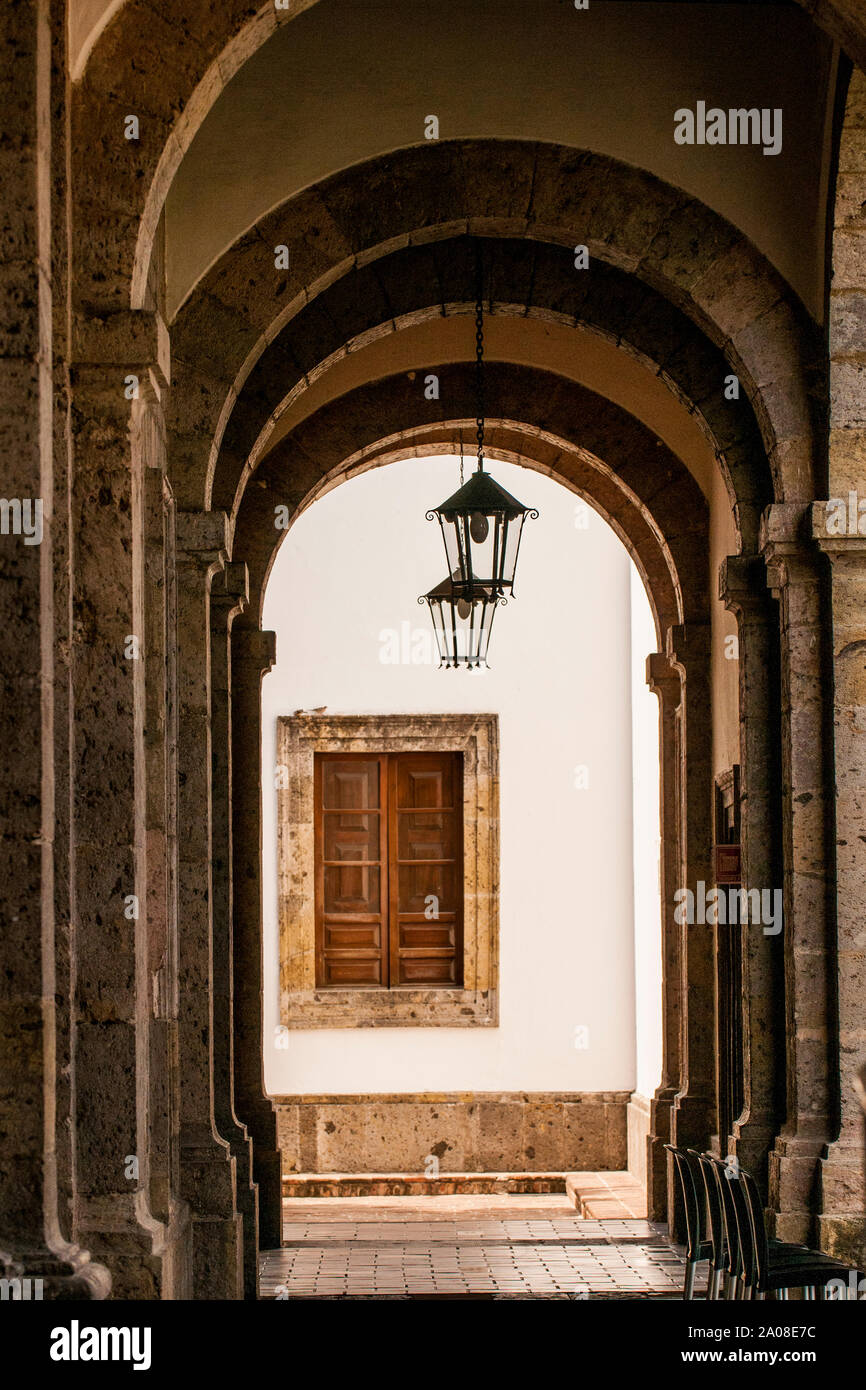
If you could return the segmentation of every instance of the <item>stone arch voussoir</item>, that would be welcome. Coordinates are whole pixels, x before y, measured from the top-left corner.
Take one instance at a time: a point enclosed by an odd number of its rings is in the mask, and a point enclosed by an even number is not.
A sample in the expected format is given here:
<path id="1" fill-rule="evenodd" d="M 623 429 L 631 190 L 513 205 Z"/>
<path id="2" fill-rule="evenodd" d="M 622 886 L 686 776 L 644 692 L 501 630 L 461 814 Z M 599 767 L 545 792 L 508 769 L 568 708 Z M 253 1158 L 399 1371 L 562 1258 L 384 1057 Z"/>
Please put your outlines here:
<path id="1" fill-rule="evenodd" d="M 403 292 L 425 307 L 438 301 L 446 312 L 449 292 L 467 296 L 456 254 L 453 292 L 441 284 L 442 243 L 451 255 L 468 232 L 509 243 L 512 270 L 500 274 L 505 304 L 508 284 L 520 282 L 518 247 L 541 268 L 529 296 L 533 302 L 570 298 L 596 328 L 627 344 L 633 331 L 638 352 L 651 345 L 660 323 L 668 350 L 660 370 L 689 408 L 698 410 L 730 459 L 730 475 L 740 462 L 754 475 L 758 450 L 768 456 L 775 499 L 812 495 L 816 445 L 811 374 L 818 357 L 815 326 L 781 278 L 727 222 L 652 176 L 598 155 L 518 142 L 479 141 L 402 151 L 340 174 L 271 213 L 210 271 L 180 310 L 173 330 L 177 379 L 175 429 L 180 474 L 214 468 L 222 436 L 263 356 L 272 348 L 289 374 L 311 373 L 310 346 L 336 351 L 330 305 L 340 303 L 340 325 L 354 324 L 355 339 L 383 330 L 395 312 L 387 294 L 394 256 L 402 260 Z M 725 412 L 721 386 L 730 370 L 741 378 L 744 411 L 751 408 L 750 438 L 731 436 L 730 412 Z M 588 244 L 599 274 L 565 289 L 563 265 L 578 236 Z M 766 485 L 745 485 L 737 504 L 752 503 L 758 511 L 769 500 Z M 289 246 L 291 268 L 275 277 L 271 249 L 277 240 Z M 300 361 L 288 324 L 303 314 L 306 348 Z M 549 282 L 549 264 L 559 258 L 559 286 Z M 363 287 L 374 287 L 365 328 Z"/>

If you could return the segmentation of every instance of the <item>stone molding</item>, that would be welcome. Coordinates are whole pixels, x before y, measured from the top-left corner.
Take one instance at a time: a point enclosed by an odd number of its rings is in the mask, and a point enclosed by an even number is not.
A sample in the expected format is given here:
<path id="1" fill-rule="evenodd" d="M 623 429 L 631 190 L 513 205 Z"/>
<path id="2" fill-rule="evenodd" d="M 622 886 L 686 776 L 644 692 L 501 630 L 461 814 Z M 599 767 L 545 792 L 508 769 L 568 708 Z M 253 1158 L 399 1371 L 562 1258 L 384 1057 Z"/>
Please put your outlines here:
<path id="1" fill-rule="evenodd" d="M 277 723 L 278 764 L 286 769 L 286 786 L 278 789 L 278 910 L 280 949 L 280 1019 L 289 1029 L 430 1026 L 498 1026 L 499 764 L 498 716 L 488 714 L 465 715 L 371 715 L 278 717 Z M 315 944 L 313 770 L 315 752 L 367 752 L 461 751 L 464 755 L 464 934 L 463 987 L 448 989 L 315 989 Z"/>

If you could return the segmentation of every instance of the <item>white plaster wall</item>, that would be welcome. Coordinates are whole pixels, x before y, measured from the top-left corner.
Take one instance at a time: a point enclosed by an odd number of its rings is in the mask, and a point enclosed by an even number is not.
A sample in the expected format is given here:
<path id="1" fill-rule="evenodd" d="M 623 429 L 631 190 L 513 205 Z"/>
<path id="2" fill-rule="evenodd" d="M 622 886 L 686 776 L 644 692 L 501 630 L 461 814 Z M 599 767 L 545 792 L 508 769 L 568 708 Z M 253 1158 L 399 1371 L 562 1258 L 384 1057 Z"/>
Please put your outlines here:
<path id="1" fill-rule="evenodd" d="M 646 654 L 656 649 L 655 631 L 645 591 L 634 565 L 631 569 L 632 743 L 633 752 L 634 906 L 636 1005 L 636 1091 L 650 1099 L 660 1082 L 662 1062 L 662 1017 L 661 998 L 662 970 L 660 897 L 659 774 L 659 701 L 646 684 Z"/>
<path id="2" fill-rule="evenodd" d="M 415 599 L 444 576 L 439 527 L 424 520 L 425 512 L 457 487 L 457 460 L 422 458 L 374 470 L 334 489 L 299 518 L 280 551 L 268 588 L 263 625 L 277 631 L 277 666 L 264 682 L 264 920 L 266 1040 L 275 1039 L 278 1010 L 274 733 L 276 716 L 325 705 L 331 713 L 496 711 L 501 729 L 501 926 L 500 1027 L 493 1029 L 292 1030 L 287 1051 L 266 1042 L 265 1077 L 271 1093 L 339 1093 L 449 1090 L 572 1090 L 631 1089 L 636 1085 L 635 962 L 632 812 L 632 668 L 634 641 L 656 645 L 651 623 L 630 627 L 632 564 L 618 539 L 592 511 L 587 530 L 575 526 L 577 497 L 536 472 L 496 461 L 490 468 L 504 486 L 542 515 L 527 525 L 518 577 L 518 597 L 496 616 L 488 672 L 440 671 L 436 665 L 382 664 L 384 630 L 420 635 L 424 645 L 430 617 Z M 589 789 L 575 789 L 575 767 L 589 765 Z M 575 1047 L 576 1028 L 587 1027 L 589 1047 Z M 642 1038 L 652 1026 L 652 1011 L 641 1010 Z"/>

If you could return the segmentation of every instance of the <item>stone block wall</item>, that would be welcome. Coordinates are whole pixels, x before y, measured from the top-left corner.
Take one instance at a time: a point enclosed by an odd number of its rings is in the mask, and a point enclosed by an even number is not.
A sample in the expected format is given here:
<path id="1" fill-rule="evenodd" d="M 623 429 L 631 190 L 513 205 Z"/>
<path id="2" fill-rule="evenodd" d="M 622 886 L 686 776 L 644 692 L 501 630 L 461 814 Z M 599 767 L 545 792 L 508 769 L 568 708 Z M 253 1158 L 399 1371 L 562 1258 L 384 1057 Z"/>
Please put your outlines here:
<path id="1" fill-rule="evenodd" d="M 423 1173 L 431 1155 L 438 1159 L 440 1172 L 568 1172 L 586 1170 L 623 1170 L 627 1163 L 627 1120 L 628 1092 L 565 1093 L 494 1093 L 308 1095 L 275 1097 L 284 1173 Z"/>

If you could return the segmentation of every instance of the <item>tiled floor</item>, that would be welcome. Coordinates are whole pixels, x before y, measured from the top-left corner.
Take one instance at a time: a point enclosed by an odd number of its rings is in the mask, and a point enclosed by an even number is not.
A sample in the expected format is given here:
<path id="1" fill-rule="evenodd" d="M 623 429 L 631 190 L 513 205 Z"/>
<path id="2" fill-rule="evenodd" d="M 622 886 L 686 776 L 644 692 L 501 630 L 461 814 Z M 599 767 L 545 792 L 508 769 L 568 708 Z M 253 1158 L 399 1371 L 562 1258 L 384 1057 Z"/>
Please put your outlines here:
<path id="1" fill-rule="evenodd" d="M 398 1297 L 450 1296 L 564 1298 L 631 1297 L 676 1297 L 683 1286 L 683 1255 L 669 1244 L 662 1228 L 642 1220 L 589 1220 L 579 1218 L 565 1196 L 532 1195 L 399 1198 L 295 1199 L 284 1200 L 284 1247 L 261 1256 L 261 1289 L 264 1298 L 321 1297 Z"/>

